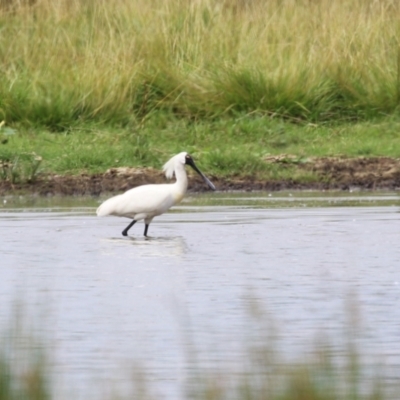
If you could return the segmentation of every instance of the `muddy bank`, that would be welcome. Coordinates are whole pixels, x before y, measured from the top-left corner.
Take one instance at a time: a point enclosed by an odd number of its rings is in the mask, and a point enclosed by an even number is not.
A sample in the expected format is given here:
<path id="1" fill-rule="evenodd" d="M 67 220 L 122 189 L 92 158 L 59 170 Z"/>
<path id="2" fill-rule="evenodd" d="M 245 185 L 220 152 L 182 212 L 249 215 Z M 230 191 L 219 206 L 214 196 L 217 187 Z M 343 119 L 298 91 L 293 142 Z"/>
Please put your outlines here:
<path id="1" fill-rule="evenodd" d="M 279 168 L 287 169 L 299 178 L 277 180 L 269 179 L 258 179 L 252 176 L 228 177 L 209 176 L 219 191 L 227 191 L 237 190 L 241 191 L 264 190 L 268 191 L 304 189 L 328 190 L 332 189 L 347 190 L 355 188 L 364 189 L 388 189 L 393 190 L 400 189 L 400 159 L 382 157 L 368 158 L 361 157 L 357 158 L 330 157 L 301 159 L 291 155 L 281 155 L 266 158 L 265 162 Z M 0 195 L 4 195 L 23 192 L 41 195 L 89 195 L 96 196 L 106 192 L 121 192 L 139 185 L 151 183 L 162 183 L 167 182 L 161 171 L 150 168 L 113 168 L 102 174 L 83 174 L 71 176 L 66 176 L 50 174 L 39 174 L 34 182 L 14 183 L 7 181 L 0 181 Z M 200 192 L 208 190 L 203 181 L 196 175 L 190 174 L 189 190 L 193 192 Z"/>

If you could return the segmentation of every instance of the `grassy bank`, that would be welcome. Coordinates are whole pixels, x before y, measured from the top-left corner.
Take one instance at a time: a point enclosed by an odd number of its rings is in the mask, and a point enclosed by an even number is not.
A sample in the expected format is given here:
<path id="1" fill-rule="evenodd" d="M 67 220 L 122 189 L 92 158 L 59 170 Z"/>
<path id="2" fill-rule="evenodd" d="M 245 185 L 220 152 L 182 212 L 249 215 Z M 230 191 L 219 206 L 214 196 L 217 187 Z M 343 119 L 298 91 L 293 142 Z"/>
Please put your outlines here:
<path id="1" fill-rule="evenodd" d="M 250 176 L 256 179 L 284 179 L 291 177 L 303 181 L 319 179 L 311 173 L 264 163 L 265 156 L 285 153 L 294 154 L 300 159 L 310 156 L 400 156 L 400 117 L 398 111 L 400 95 L 400 42 L 399 27 L 400 7 L 396 0 L 339 0 L 335 1 L 277 0 L 226 1 L 220 0 L 120 0 L 116 1 L 80 0 L 1 0 L 0 5 L 0 120 L 6 123 L 0 130 L 0 158 L 2 179 L 10 179 L 9 164 L 25 170 L 12 172 L 28 179 L 39 171 L 60 174 L 95 173 L 119 166 L 145 166 L 159 168 L 171 155 L 184 150 L 192 152 L 207 173 L 220 176 Z"/>
<path id="2" fill-rule="evenodd" d="M 155 111 L 163 110 L 187 119 L 210 118 L 242 112 L 256 112 L 271 116 L 280 116 L 292 121 L 352 120 L 396 112 L 400 99 L 399 54 L 400 40 L 398 26 L 400 7 L 396 0 L 321 0 L 317 1 L 299 0 L 232 0 L 134 0 L 102 1 L 36 0 L 26 1 L 2 0 L 0 10 L 0 119 L 29 126 L 44 126 L 53 130 L 64 130 L 88 120 L 123 126 L 143 121 Z"/>
<path id="3" fill-rule="evenodd" d="M 294 124 L 265 116 L 243 115 L 236 118 L 220 118 L 215 121 L 204 120 L 191 122 L 177 118 L 169 114 L 162 113 L 149 118 L 144 124 L 128 127 L 114 127 L 92 124 L 82 124 L 78 127 L 62 132 L 52 132 L 45 129 L 23 128 L 15 128 L 12 135 L 3 135 L 4 143 L 0 145 L 0 161 L 16 165 L 16 172 L 23 167 L 27 170 L 24 174 L 27 178 L 33 169 L 36 173 L 76 174 L 84 172 L 89 173 L 101 173 L 112 167 L 131 166 L 141 166 L 159 168 L 174 154 L 184 150 L 192 153 L 199 165 L 207 174 L 222 177 L 252 177 L 256 179 L 285 179 L 289 177 L 305 181 L 316 178 L 307 171 L 296 171 L 296 166 L 308 157 L 344 155 L 352 157 L 365 156 L 381 156 L 400 157 L 400 119 L 393 117 L 349 124 L 345 123 L 332 125 L 316 124 Z M 289 163 L 281 164 L 267 163 L 265 158 L 280 154 L 292 154 L 297 157 Z M 38 158 L 42 161 L 37 165 Z"/>

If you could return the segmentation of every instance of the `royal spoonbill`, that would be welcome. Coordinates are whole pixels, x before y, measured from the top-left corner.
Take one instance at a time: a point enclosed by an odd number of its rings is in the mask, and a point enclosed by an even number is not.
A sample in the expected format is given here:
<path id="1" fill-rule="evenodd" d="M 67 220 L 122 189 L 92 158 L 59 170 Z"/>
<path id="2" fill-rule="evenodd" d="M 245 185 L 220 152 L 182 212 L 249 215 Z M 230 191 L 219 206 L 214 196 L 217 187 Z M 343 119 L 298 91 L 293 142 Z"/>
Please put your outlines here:
<path id="1" fill-rule="evenodd" d="M 190 165 L 203 179 L 208 186 L 215 191 L 215 187 L 209 179 L 200 171 L 194 162 L 193 158 L 186 152 L 181 152 L 173 157 L 163 166 L 163 170 L 167 178 L 171 179 L 175 173 L 176 182 L 171 184 L 152 184 L 144 185 L 131 189 L 120 195 L 115 196 L 107 200 L 100 205 L 97 210 L 97 216 L 104 216 L 110 215 L 131 218 L 132 220 L 128 226 L 122 232 L 122 236 L 127 236 L 129 230 L 138 220 L 144 220 L 145 224 L 144 236 L 147 236 L 149 225 L 154 217 L 163 214 L 170 208 L 182 200 L 187 190 L 188 181 L 185 169 L 185 165 Z"/>

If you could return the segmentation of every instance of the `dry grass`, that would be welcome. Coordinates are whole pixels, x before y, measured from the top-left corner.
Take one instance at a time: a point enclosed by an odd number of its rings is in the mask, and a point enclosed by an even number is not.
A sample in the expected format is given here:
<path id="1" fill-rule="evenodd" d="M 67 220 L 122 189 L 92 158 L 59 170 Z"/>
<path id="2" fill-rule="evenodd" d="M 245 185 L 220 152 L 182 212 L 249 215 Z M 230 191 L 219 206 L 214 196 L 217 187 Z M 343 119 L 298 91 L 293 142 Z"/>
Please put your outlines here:
<path id="1" fill-rule="evenodd" d="M 1 34 L 0 39 L 0 119 L 41 124 L 60 129 L 83 119 L 95 119 L 106 123 L 140 121 L 155 110 L 166 109 L 180 115 L 191 117 L 213 116 L 231 111 L 258 112 L 312 120 L 364 116 L 394 112 L 400 96 L 398 23 L 400 8 L 396 0 L 247 0 L 224 1 L 218 0 L 97 0 L 42 0 L 32 1 L 2 0 L 0 15 Z"/>

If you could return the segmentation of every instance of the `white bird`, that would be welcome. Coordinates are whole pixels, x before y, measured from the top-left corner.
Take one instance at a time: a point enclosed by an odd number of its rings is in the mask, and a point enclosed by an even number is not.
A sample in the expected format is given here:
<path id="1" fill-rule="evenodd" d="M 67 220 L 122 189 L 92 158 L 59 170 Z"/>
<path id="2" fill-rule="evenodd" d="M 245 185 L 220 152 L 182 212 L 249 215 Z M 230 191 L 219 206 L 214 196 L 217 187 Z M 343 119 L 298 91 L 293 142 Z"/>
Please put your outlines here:
<path id="1" fill-rule="evenodd" d="M 97 216 L 105 216 L 109 215 L 125 217 L 132 219 L 131 223 L 122 231 L 122 236 L 127 236 L 129 230 L 138 220 L 144 220 L 145 224 L 144 236 L 147 236 L 148 228 L 153 218 L 164 213 L 170 208 L 180 202 L 183 198 L 187 190 L 188 182 L 185 165 L 190 165 L 203 179 L 212 190 L 216 188 L 209 179 L 197 168 L 192 157 L 187 152 L 181 152 L 173 157 L 163 166 L 163 170 L 167 178 L 171 179 L 175 173 L 176 182 L 171 184 L 152 184 L 144 185 L 131 189 L 120 195 L 115 196 L 107 200 L 100 205 L 97 210 Z"/>

